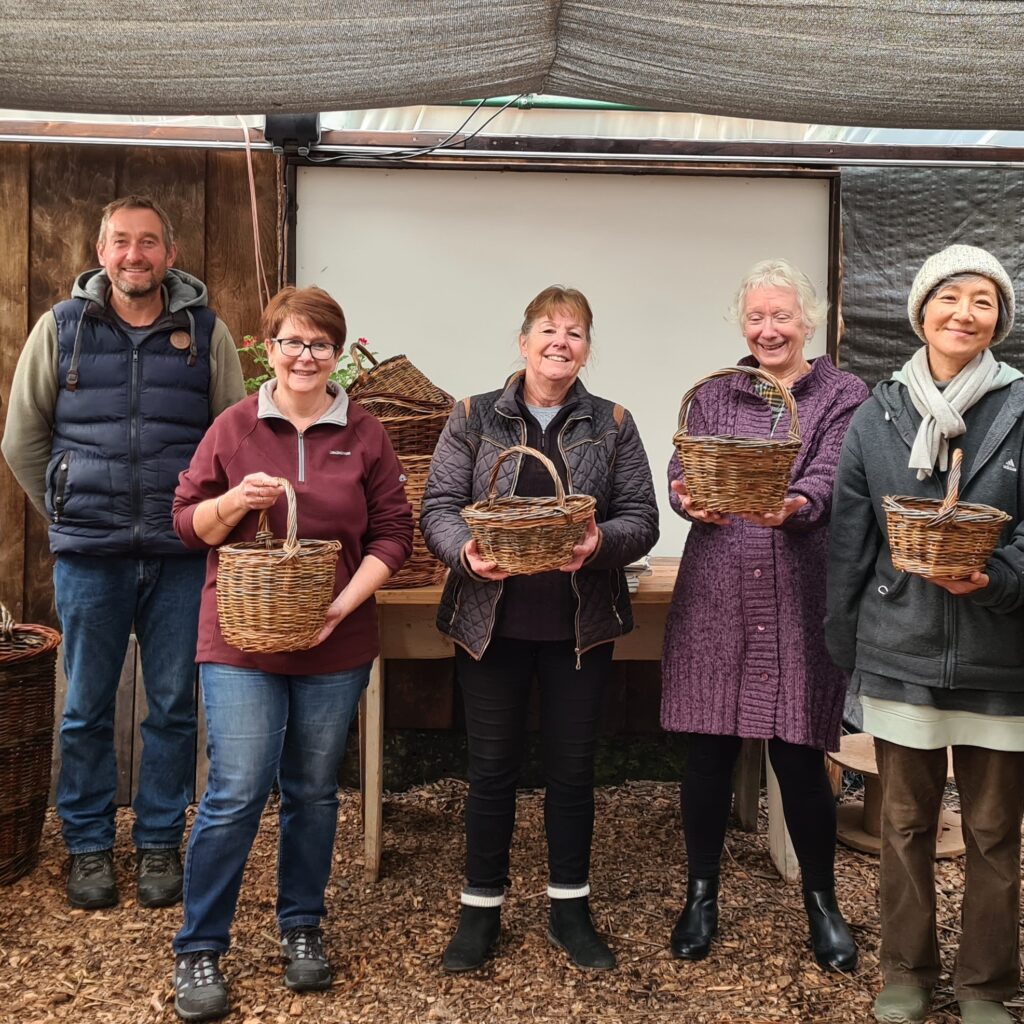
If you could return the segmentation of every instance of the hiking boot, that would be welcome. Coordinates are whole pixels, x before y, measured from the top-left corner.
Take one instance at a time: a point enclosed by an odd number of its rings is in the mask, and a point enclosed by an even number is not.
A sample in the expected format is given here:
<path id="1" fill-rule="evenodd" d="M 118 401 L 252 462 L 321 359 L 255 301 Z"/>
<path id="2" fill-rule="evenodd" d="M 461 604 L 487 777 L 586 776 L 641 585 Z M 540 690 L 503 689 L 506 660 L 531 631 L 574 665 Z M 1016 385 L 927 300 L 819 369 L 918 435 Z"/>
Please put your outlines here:
<path id="1" fill-rule="evenodd" d="M 498 943 L 500 935 L 500 905 L 482 907 L 463 904 L 460 909 L 459 922 L 455 933 L 445 949 L 442 960 L 443 969 L 450 972 L 460 972 L 479 969 L 493 952 Z"/>
<path id="2" fill-rule="evenodd" d="M 141 849 L 137 851 L 137 898 L 140 906 L 150 908 L 170 906 L 181 901 L 183 880 L 183 870 L 179 851 L 177 847 L 160 849 Z"/>
<path id="3" fill-rule="evenodd" d="M 565 951 L 576 966 L 593 970 L 607 970 L 616 967 L 616 957 L 594 928 L 589 908 L 588 898 L 551 899 L 548 935 L 550 941 Z"/>
<path id="4" fill-rule="evenodd" d="M 66 890 L 69 903 L 75 908 L 86 909 L 97 909 L 113 907 L 118 901 L 118 893 L 114 871 L 112 850 L 104 850 L 72 855 Z"/>
<path id="5" fill-rule="evenodd" d="M 200 950 L 176 955 L 175 961 L 174 987 L 175 991 L 174 1007 L 179 1017 L 186 1021 L 203 1021 L 215 1019 L 226 1015 L 230 1008 L 225 980 L 219 969 L 219 954 L 209 950 Z"/>
<path id="6" fill-rule="evenodd" d="M 318 991 L 328 989 L 332 982 L 332 973 L 323 946 L 321 928 L 314 926 L 300 926 L 284 931 L 281 941 L 281 954 L 286 962 L 284 981 L 287 988 L 295 992 Z"/>

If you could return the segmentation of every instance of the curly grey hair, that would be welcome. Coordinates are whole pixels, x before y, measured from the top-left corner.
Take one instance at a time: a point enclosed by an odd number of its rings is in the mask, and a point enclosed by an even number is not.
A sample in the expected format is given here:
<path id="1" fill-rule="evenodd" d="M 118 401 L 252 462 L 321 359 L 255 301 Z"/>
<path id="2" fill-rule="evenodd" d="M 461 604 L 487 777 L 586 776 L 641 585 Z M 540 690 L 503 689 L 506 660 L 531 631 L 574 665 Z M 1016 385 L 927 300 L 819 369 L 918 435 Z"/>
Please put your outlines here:
<path id="1" fill-rule="evenodd" d="M 796 294 L 803 322 L 807 328 L 807 337 L 812 338 L 815 330 L 825 322 L 828 306 L 827 301 L 819 299 L 811 281 L 799 268 L 783 258 L 774 258 L 760 261 L 753 266 L 741 282 L 730 308 L 730 319 L 742 325 L 747 295 L 755 289 L 773 287 L 791 289 Z"/>

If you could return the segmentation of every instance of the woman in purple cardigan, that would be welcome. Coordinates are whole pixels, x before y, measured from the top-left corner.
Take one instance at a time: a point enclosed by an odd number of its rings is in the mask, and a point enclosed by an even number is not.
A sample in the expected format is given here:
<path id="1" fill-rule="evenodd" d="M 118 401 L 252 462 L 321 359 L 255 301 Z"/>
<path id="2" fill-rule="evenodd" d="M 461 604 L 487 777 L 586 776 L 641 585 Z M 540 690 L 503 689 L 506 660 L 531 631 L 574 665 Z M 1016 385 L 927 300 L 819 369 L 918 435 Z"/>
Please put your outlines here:
<path id="1" fill-rule="evenodd" d="M 781 258 L 756 263 L 738 289 L 733 311 L 751 352 L 741 363 L 765 368 L 789 387 L 796 402 L 803 444 L 794 465 L 789 492 L 781 509 L 770 514 L 728 516 L 694 509 L 677 456 L 668 465 L 672 507 L 691 524 L 667 621 L 663 662 L 662 726 L 689 735 L 688 755 L 681 796 L 688 869 L 687 901 L 670 938 L 675 957 L 694 961 L 706 957 L 717 929 L 720 862 L 731 801 L 732 772 L 743 738 L 766 739 L 772 765 L 780 783 L 785 817 L 801 869 L 805 903 L 815 958 L 826 969 L 851 970 L 857 963 L 857 948 L 836 903 L 834 879 L 835 807 L 822 752 L 838 748 L 846 678 L 830 661 L 824 642 L 825 575 L 832 488 L 842 442 L 852 414 L 869 393 L 860 379 L 835 368 L 826 356 L 807 361 L 804 345 L 824 319 L 826 308 L 803 273 Z M 781 402 L 745 374 L 710 381 L 693 400 L 687 421 L 692 434 L 764 437 L 785 432 L 788 419 Z"/>

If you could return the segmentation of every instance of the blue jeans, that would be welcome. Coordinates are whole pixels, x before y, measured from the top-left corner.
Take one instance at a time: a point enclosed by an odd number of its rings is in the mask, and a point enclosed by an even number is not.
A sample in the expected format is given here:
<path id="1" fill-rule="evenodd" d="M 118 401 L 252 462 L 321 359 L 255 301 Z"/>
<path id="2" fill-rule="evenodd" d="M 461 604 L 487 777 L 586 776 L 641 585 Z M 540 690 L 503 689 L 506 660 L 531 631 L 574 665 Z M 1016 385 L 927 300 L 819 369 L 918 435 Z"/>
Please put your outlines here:
<path id="1" fill-rule="evenodd" d="M 63 634 L 63 652 L 67 689 L 60 731 L 61 764 L 56 803 L 66 845 L 72 854 L 111 849 L 114 843 L 117 770 L 114 742 L 115 700 L 130 633 L 134 626 L 140 649 L 149 712 L 141 726 L 142 749 L 132 838 L 138 848 L 168 848 L 180 845 L 187 806 L 193 791 L 196 734 L 195 665 L 199 603 L 205 571 L 205 557 L 193 555 L 147 559 L 58 555 L 54 569 L 56 608 Z"/>
<path id="2" fill-rule="evenodd" d="M 209 774 L 206 788 L 190 835 L 184 875 L 184 924 L 172 943 L 176 953 L 200 950 L 226 951 L 244 869 L 270 791 L 276 777 L 280 791 L 277 917 L 281 931 L 298 926 L 318 926 L 325 913 L 324 894 L 330 872 L 337 819 L 338 772 L 344 754 L 349 726 L 369 677 L 369 665 L 328 675 L 287 676 L 208 662 L 200 667 L 208 734 Z"/>

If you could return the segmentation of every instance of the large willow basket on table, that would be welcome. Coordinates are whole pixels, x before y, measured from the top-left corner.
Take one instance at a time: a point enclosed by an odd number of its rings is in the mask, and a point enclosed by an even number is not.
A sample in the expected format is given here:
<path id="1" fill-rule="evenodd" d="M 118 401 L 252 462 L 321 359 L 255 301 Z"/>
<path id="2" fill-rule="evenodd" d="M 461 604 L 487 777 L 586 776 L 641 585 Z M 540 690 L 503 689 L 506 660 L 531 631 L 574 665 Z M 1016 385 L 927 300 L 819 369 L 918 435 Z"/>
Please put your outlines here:
<path id="1" fill-rule="evenodd" d="M 281 478 L 287 498 L 287 534 L 284 541 L 275 540 L 268 526 L 268 510 L 260 511 L 256 540 L 225 545 L 219 549 L 216 590 L 218 615 L 222 634 L 228 643 L 244 651 L 255 653 L 274 653 L 309 649 L 314 646 L 333 596 L 337 560 L 341 545 L 339 541 L 297 540 L 297 516 L 295 491 L 290 482 Z"/>
<path id="2" fill-rule="evenodd" d="M 431 460 L 429 455 L 412 456 L 402 455 L 401 460 L 406 477 L 405 486 L 406 495 L 412 507 L 414 524 L 412 551 L 404 566 L 383 585 L 383 589 L 395 589 L 421 587 L 441 582 L 447 571 L 446 566 L 433 556 L 427 547 L 418 524 Z"/>
<path id="3" fill-rule="evenodd" d="M 496 562 L 499 570 L 515 575 L 526 575 L 554 570 L 571 561 L 573 548 L 582 539 L 597 502 L 591 495 L 566 494 L 553 463 L 542 453 L 529 447 L 516 445 L 506 449 L 497 459 L 490 475 L 487 499 L 468 506 L 461 512 L 483 558 Z M 536 458 L 543 464 L 555 483 L 555 497 L 496 496 L 497 477 L 502 463 L 513 454 Z"/>
<path id="4" fill-rule="evenodd" d="M 736 366 L 719 370 L 703 378 L 687 391 L 681 401 L 677 431 L 673 438 L 684 473 L 686 485 L 696 509 L 719 513 L 769 513 L 781 509 L 789 486 L 793 463 L 802 445 L 796 405 L 788 388 L 771 374 L 757 367 Z M 694 436 L 689 433 L 687 419 L 691 403 L 701 387 L 712 380 L 736 374 L 745 374 L 768 383 L 780 396 L 790 418 L 788 434 L 785 439 L 764 439 L 728 436 Z"/>
<path id="5" fill-rule="evenodd" d="M 395 450 L 401 456 L 431 456 L 451 411 L 452 403 L 442 406 L 407 401 L 397 396 L 381 396 L 356 399 L 366 410 L 378 418 L 387 432 Z"/>
<path id="6" fill-rule="evenodd" d="M 355 343 L 350 348 L 350 354 L 358 370 L 358 375 L 346 390 L 349 396 L 365 406 L 368 399 L 376 399 L 377 409 L 371 410 L 378 418 L 387 415 L 406 415 L 401 404 L 388 408 L 391 400 L 450 411 L 454 403 L 452 396 L 440 389 L 412 364 L 404 354 L 395 356 L 380 362 L 362 345 Z M 369 369 L 365 369 L 362 362 L 364 358 L 371 364 Z"/>
<path id="7" fill-rule="evenodd" d="M 27 873 L 36 863 L 51 781 L 51 756 L 53 735 L 56 654 L 61 638 L 58 631 L 39 625 L 15 625 L 7 609 L 0 604 L 0 883 L 7 884 Z"/>
<path id="8" fill-rule="evenodd" d="M 958 502 L 961 471 L 962 451 L 956 449 L 947 478 L 947 492 L 944 500 L 901 496 L 886 496 L 881 500 L 886 519 L 893 565 L 896 569 L 929 578 L 963 579 L 984 568 L 996 545 L 1003 528 L 1011 517 L 999 509 L 987 505 Z"/>

